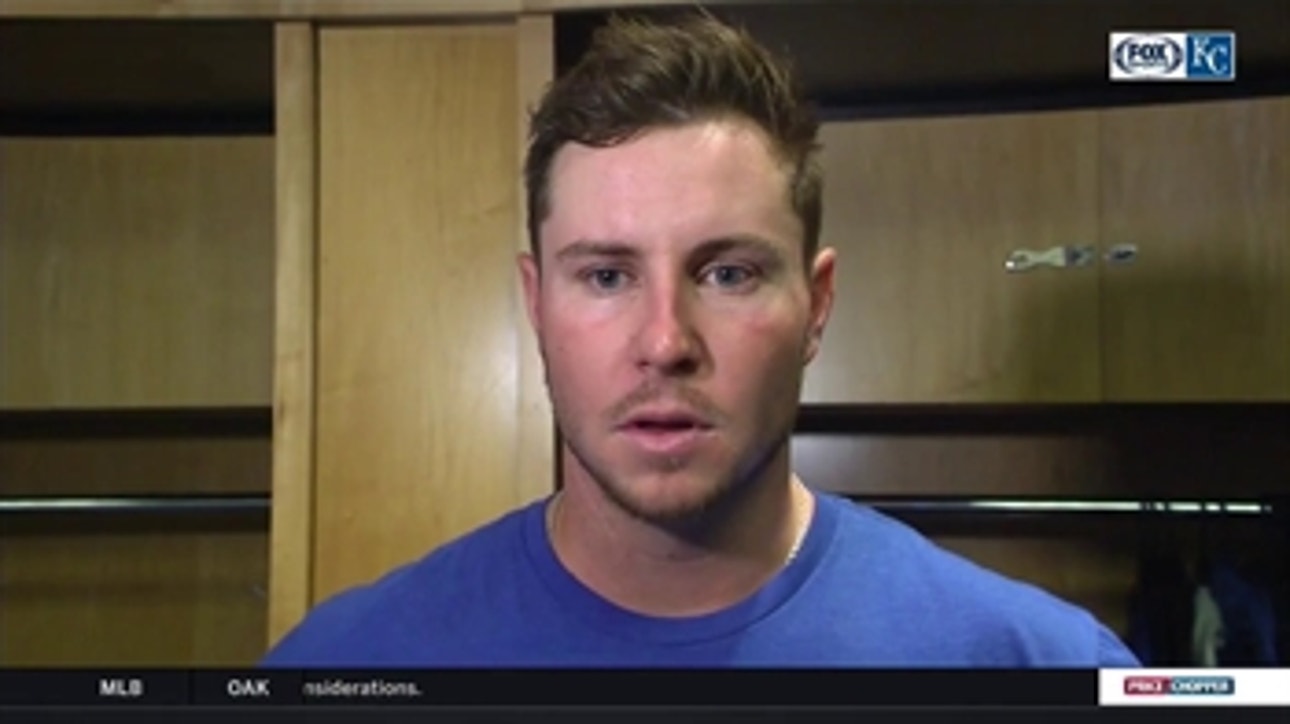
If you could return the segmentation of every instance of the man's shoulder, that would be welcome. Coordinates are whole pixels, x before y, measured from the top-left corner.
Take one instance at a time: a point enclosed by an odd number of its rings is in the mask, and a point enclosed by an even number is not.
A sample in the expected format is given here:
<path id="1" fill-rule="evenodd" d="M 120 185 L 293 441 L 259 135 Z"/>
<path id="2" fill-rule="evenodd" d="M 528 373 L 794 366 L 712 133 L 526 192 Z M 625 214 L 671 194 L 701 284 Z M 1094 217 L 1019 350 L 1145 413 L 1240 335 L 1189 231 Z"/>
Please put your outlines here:
<path id="1" fill-rule="evenodd" d="M 452 634 L 454 618 L 481 612 L 480 606 L 490 601 L 483 581 L 505 571 L 513 562 L 522 534 L 523 519 L 533 505 L 506 514 L 432 550 L 417 559 L 395 567 L 374 580 L 340 590 L 313 607 L 299 623 L 275 645 L 261 663 L 267 666 L 342 666 L 357 660 L 374 663 L 399 663 L 401 652 L 415 639 Z"/>
<path id="2" fill-rule="evenodd" d="M 834 580 L 856 582 L 854 590 L 871 591 L 870 605 L 863 607 L 907 645 L 926 646 L 934 660 L 938 650 L 963 652 L 964 662 L 975 665 L 1132 666 L 1137 663 L 1116 637 L 1088 611 L 1033 584 L 1001 574 L 944 547 L 908 525 L 871 508 L 842 500 L 837 551 L 831 557 L 843 574 Z"/>

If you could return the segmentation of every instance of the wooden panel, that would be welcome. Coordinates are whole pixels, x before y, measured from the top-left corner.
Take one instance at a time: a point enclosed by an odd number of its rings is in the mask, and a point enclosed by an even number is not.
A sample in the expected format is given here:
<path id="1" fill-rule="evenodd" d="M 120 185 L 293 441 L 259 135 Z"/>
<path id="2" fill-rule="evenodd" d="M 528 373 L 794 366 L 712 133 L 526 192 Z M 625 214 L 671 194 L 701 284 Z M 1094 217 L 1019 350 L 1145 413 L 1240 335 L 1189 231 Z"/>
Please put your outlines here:
<path id="1" fill-rule="evenodd" d="M 806 482 L 819 489 L 851 494 L 911 496 L 1030 496 L 1045 497 L 1259 499 L 1290 495 L 1290 406 L 1250 406 L 1243 409 L 1181 407 L 1101 410 L 1083 419 L 1061 413 L 1014 413 L 1011 419 L 1000 413 L 993 417 L 965 415 L 940 421 L 941 431 L 935 433 L 932 414 L 921 431 L 905 420 L 908 429 L 897 433 L 880 430 L 878 412 L 864 433 L 831 432 L 797 433 L 792 440 L 794 467 Z"/>
<path id="2" fill-rule="evenodd" d="M 0 68 L 0 113 L 28 112 L 131 113 L 139 122 L 149 113 L 174 113 L 184 111 L 245 111 L 273 107 L 273 42 L 270 24 L 263 22 L 170 23 L 149 21 L 69 21 L 53 22 L 12 22 L 0 24 L 0 48 L 4 48 L 5 63 Z"/>
<path id="3" fill-rule="evenodd" d="M 642 2 L 638 0 L 520 0 L 525 10 L 530 12 L 543 11 L 551 12 L 569 10 L 610 10 L 619 9 L 638 10 L 643 6 L 682 6 L 688 9 L 695 7 L 695 3 L 684 0 L 652 0 L 648 2 Z M 744 4 L 746 0 L 716 0 L 716 2 L 704 2 L 703 6 L 717 6 L 729 4 Z"/>
<path id="4" fill-rule="evenodd" d="M 320 260 L 317 464 L 314 572 L 314 599 L 377 574 L 498 515 L 550 486 L 549 470 L 517 470 L 520 334 L 514 261 L 520 224 L 516 180 L 519 173 L 516 31 L 513 26 L 326 28 L 320 34 Z"/>
<path id="5" fill-rule="evenodd" d="M 1192 414 L 1166 414 L 1146 424 L 1134 424 L 1132 420 L 1122 420 L 1110 428 L 1105 439 L 1109 442 L 1107 470 L 1117 489 L 1128 491 L 1152 491 L 1164 495 L 1203 495 L 1213 498 L 1290 496 L 1290 447 L 1284 443 L 1290 439 L 1290 406 L 1261 404 L 1244 406 L 1195 406 Z"/>
<path id="6" fill-rule="evenodd" d="M 254 663 L 264 652 L 268 549 L 263 515 L 137 515 L 102 512 L 63 516 L 23 514 L 0 517 L 0 664 L 13 666 L 60 665 L 236 666 Z M 268 488 L 271 444 L 265 437 L 182 435 L 151 437 L 113 436 L 0 438 L 0 497 L 159 494 L 265 493 Z"/>
<path id="7" fill-rule="evenodd" d="M 0 664 L 11 666 L 247 666 L 263 655 L 266 609 L 263 590 L 267 582 L 267 537 L 263 530 L 239 529 L 188 531 L 182 523 L 170 530 L 138 531 L 86 531 L 83 521 L 69 521 L 18 534 L 9 523 L 0 552 L 0 587 L 4 591 L 0 619 Z"/>
<path id="8" fill-rule="evenodd" d="M 148 495 L 153 494 L 179 495 L 224 493 L 261 494 L 268 492 L 271 461 L 271 445 L 267 439 L 236 437 L 177 436 L 164 438 L 109 438 L 0 440 L 0 496 Z"/>
<path id="9" fill-rule="evenodd" d="M 272 141 L 267 137 L 234 138 L 0 139 L 0 204 L 0 323 L 9 342 L 0 349 L 0 408 L 234 405 L 266 405 L 270 401 L 273 279 Z"/>
<path id="10" fill-rule="evenodd" d="M 305 0 L 5 0 L 0 5 L 0 17 L 62 18 L 67 17 L 142 18 L 209 18 L 232 17 L 305 18 L 351 17 L 366 18 L 385 16 L 398 18 L 502 15 L 509 16 L 530 10 L 538 12 L 569 9 L 587 9 L 621 7 L 639 5 L 636 0 Z M 691 5 L 683 0 L 654 0 L 651 5 Z"/>
<path id="11" fill-rule="evenodd" d="M 277 259 L 275 359 L 272 552 L 269 624 L 269 640 L 274 643 L 302 618 L 310 605 L 314 475 L 317 288 L 317 121 L 315 28 L 306 23 L 283 23 L 276 30 L 277 133 L 276 158 Z"/>
<path id="12" fill-rule="evenodd" d="M 1113 496 L 1117 494 L 1106 470 L 1109 446 L 1093 437 L 989 435 L 795 435 L 792 444 L 795 471 L 812 487 L 840 493 L 867 495 L 936 496 L 1025 496 L 1092 495 Z"/>
<path id="13" fill-rule="evenodd" d="M 1106 397 L 1111 400 L 1290 400 L 1290 98 L 1107 111 L 1102 122 L 1102 245 L 1137 244 L 1140 256 L 1134 264 L 1104 268 L 1103 305 Z"/>
<path id="14" fill-rule="evenodd" d="M 533 476 L 518 481 L 524 497 L 537 497 L 551 492 L 554 486 L 556 438 L 554 419 L 545 383 L 543 366 L 536 337 L 528 323 L 522 291 L 517 285 L 514 295 L 514 316 L 520 326 L 519 347 L 519 435 L 517 471 L 532 471 Z M 520 115 L 518 168 L 522 168 L 528 137 L 528 111 L 536 107 L 544 91 L 555 75 L 555 36 L 554 21 L 551 15 L 522 16 L 517 23 L 517 74 Z M 526 252 L 530 248 L 526 219 L 523 210 L 526 196 L 522 174 L 517 174 L 516 185 L 521 212 L 517 214 L 518 230 L 516 237 L 517 252 Z"/>
<path id="15" fill-rule="evenodd" d="M 446 15 L 514 13 L 521 9 L 522 0 L 304 0 L 155 0 L 6 0 L 0 8 L 0 16 L 54 18 L 67 17 L 142 18 L 210 18 L 233 17 L 300 18 L 323 17 L 369 17 L 383 15 L 432 17 Z"/>
<path id="16" fill-rule="evenodd" d="M 1066 113 L 894 121 L 830 123 L 821 131 L 826 182 L 822 244 L 838 248 L 837 301 L 820 356 L 808 370 L 803 394 L 806 402 L 1089 402 L 1100 398 L 1096 267 L 1008 274 L 1003 262 L 1014 249 L 1044 250 L 1057 245 L 1096 243 L 1096 115 L 1083 112 Z"/>

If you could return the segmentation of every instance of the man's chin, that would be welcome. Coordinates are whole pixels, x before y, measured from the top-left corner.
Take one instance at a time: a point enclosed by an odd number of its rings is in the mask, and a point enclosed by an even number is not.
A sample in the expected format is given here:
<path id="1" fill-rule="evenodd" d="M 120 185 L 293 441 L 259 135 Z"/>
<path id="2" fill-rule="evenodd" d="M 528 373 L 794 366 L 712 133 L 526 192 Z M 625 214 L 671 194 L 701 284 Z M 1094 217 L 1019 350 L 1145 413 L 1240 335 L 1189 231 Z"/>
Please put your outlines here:
<path id="1" fill-rule="evenodd" d="M 695 503 L 675 503 L 670 501 L 664 505 L 651 501 L 619 501 L 622 508 L 636 518 L 645 522 L 664 528 L 685 528 L 696 524 L 707 518 L 711 507 L 701 502 Z"/>
<path id="2" fill-rule="evenodd" d="M 721 486 L 708 482 L 680 479 L 662 480 L 655 478 L 642 480 L 627 480 L 601 485 L 608 497 L 627 513 L 640 520 L 667 528 L 682 528 L 700 523 L 714 515 L 731 493 L 727 486 Z"/>

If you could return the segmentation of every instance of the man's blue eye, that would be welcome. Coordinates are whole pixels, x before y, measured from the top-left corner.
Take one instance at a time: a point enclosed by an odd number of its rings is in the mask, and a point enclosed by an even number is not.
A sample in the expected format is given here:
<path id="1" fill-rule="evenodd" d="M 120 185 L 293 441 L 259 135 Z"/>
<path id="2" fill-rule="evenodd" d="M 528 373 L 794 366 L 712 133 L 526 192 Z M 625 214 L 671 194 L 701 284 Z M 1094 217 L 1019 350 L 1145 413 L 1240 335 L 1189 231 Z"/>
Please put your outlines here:
<path id="1" fill-rule="evenodd" d="M 746 283 L 754 277 L 752 273 L 747 267 L 732 265 L 720 265 L 714 267 L 707 273 L 713 283 L 720 287 L 736 287 Z"/>
<path id="2" fill-rule="evenodd" d="M 608 290 L 617 288 L 622 285 L 625 276 L 621 270 L 613 269 L 596 269 L 591 272 L 589 276 L 592 283 L 597 289 Z"/>

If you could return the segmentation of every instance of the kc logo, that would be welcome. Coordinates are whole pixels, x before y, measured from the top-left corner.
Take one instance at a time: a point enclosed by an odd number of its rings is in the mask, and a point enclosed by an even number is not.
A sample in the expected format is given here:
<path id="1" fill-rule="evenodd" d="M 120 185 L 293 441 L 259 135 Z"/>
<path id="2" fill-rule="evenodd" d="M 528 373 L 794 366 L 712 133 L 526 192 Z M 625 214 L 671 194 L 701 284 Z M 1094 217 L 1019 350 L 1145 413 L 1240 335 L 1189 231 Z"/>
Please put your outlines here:
<path id="1" fill-rule="evenodd" d="M 1194 33 L 1188 36 L 1190 44 L 1188 55 L 1188 76 L 1192 78 L 1203 79 L 1232 80 L 1235 74 L 1234 62 L 1235 42 L 1234 33 Z"/>

